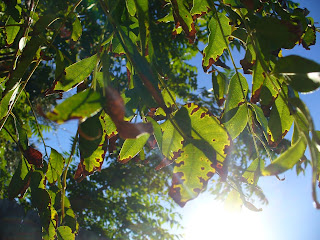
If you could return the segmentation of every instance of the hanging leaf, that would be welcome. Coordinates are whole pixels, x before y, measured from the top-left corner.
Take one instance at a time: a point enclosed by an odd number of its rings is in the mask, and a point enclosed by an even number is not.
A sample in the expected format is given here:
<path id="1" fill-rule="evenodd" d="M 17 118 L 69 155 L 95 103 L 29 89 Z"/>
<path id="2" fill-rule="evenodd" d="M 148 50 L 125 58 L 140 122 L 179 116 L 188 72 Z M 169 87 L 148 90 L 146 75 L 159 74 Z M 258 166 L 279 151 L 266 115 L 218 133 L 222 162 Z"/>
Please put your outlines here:
<path id="1" fill-rule="evenodd" d="M 91 89 L 87 89 L 70 97 L 55 107 L 53 111 L 46 114 L 47 118 L 58 123 L 62 123 L 68 120 L 73 119 L 81 119 L 82 121 L 100 111 L 102 107 L 102 98 L 100 94 L 96 92 Z"/>
<path id="2" fill-rule="evenodd" d="M 28 139 L 27 132 L 21 125 L 18 119 L 16 118 L 14 118 L 15 127 L 17 136 L 18 136 L 19 145 L 22 151 L 26 151 L 28 149 L 29 143 Z"/>
<path id="3" fill-rule="evenodd" d="M 218 13 L 218 18 L 217 20 L 215 16 L 210 19 L 208 26 L 210 32 L 208 40 L 209 42 L 208 44 L 203 51 L 203 56 L 202 65 L 205 72 L 207 72 L 210 67 L 216 62 L 223 53 L 226 48 L 227 50 L 226 41 L 228 44 L 228 37 L 230 36 L 231 32 L 231 27 L 229 18 L 222 13 Z M 220 29 L 220 25 L 221 23 L 221 27 Z M 222 32 L 221 30 L 222 27 Z"/>
<path id="4" fill-rule="evenodd" d="M 234 108 L 223 115 L 222 121 L 232 139 L 234 139 L 243 131 L 247 124 L 248 120 L 248 110 L 247 106 L 243 104 L 238 107 Z"/>
<path id="5" fill-rule="evenodd" d="M 183 0 L 171 0 L 171 2 L 173 9 L 173 14 L 175 22 L 177 29 L 180 25 L 181 26 L 186 35 L 186 36 L 189 40 L 189 43 L 193 43 L 195 38 L 196 30 L 194 24 L 193 19 L 189 11 L 186 7 L 185 1 Z"/>
<path id="6" fill-rule="evenodd" d="M 293 116 L 291 115 L 289 107 L 287 106 L 287 102 L 282 99 L 283 98 L 279 96 L 275 101 L 272 108 L 268 124 L 268 131 L 267 129 L 269 146 L 276 147 L 277 145 L 284 137 L 290 129 L 292 125 L 293 121 Z M 284 85 L 283 87 L 283 96 L 286 96 L 287 94 L 288 89 Z"/>
<path id="7" fill-rule="evenodd" d="M 261 159 L 258 158 L 253 161 L 243 174 L 242 176 L 245 180 L 246 178 L 247 183 L 255 185 L 257 185 L 259 177 L 261 176 L 261 172 L 263 171 L 264 167 L 264 161 Z"/>
<path id="8" fill-rule="evenodd" d="M 65 160 L 61 154 L 55 150 L 56 149 L 51 148 L 51 152 L 48 165 L 48 169 L 46 175 L 47 179 L 50 184 L 54 184 L 62 174 L 64 166 Z"/>
<path id="9" fill-rule="evenodd" d="M 154 132 L 154 136 L 157 142 L 159 149 L 162 149 L 162 142 L 163 140 L 161 126 L 154 120 L 150 117 L 147 117 L 147 121 L 152 123 L 153 128 Z"/>
<path id="10" fill-rule="evenodd" d="M 107 133 L 107 129 L 104 128 L 108 126 L 106 122 L 105 114 L 103 111 L 102 113 L 91 118 L 78 127 L 83 129 L 79 131 L 80 138 L 79 136 L 80 159 L 81 157 L 80 162 L 76 171 L 74 178 L 79 182 L 85 177 L 92 174 L 96 171 L 100 171 L 104 160 L 107 149 L 107 138 L 106 140 Z"/>
<path id="11" fill-rule="evenodd" d="M 261 89 L 262 89 L 262 86 L 265 80 L 266 74 L 263 69 L 261 65 L 260 61 L 256 61 L 253 68 L 252 88 L 252 90 L 251 103 L 256 103 L 259 101 Z"/>
<path id="12" fill-rule="evenodd" d="M 226 77 L 223 73 L 219 72 L 218 72 L 216 76 L 214 71 L 212 74 L 212 83 L 214 94 L 216 101 L 219 106 L 222 106 L 225 100 L 226 88 L 228 85 L 228 81 Z"/>
<path id="13" fill-rule="evenodd" d="M 119 162 L 124 164 L 126 163 L 138 154 L 143 148 L 150 136 L 150 134 L 148 133 L 143 133 L 135 139 L 126 139 L 123 144 L 123 145 L 119 154 L 118 160 Z"/>
<path id="14" fill-rule="evenodd" d="M 306 59 L 296 55 L 291 55 L 286 57 L 280 58 L 276 64 L 273 72 L 278 76 L 284 76 L 287 81 L 292 88 L 300 92 L 308 92 L 316 90 L 320 85 L 320 65 L 312 60 Z"/>
<path id="15" fill-rule="evenodd" d="M 209 159 L 206 154 L 196 146 L 191 143 L 183 147 L 181 155 L 176 161 L 175 166 L 173 170 L 173 174 L 172 185 L 169 191 L 169 195 L 173 198 L 174 201 L 182 207 L 186 204 L 186 202 L 197 197 L 201 191 L 203 191 L 206 186 L 209 179 L 214 175 L 215 171 L 214 164 L 213 165 L 214 159 Z M 200 140 L 196 145 L 208 145 L 208 143 Z M 213 156 L 214 154 L 207 152 Z M 207 148 L 208 151 L 211 148 Z"/>
<path id="16" fill-rule="evenodd" d="M 255 113 L 255 117 L 259 123 L 263 130 L 264 134 L 267 140 L 267 133 L 268 121 L 264 115 L 262 110 L 259 106 L 255 105 L 251 105 L 253 106 L 253 109 Z"/>
<path id="17" fill-rule="evenodd" d="M 2 97 L 0 104 L 0 120 L 1 120 L 6 116 L 13 106 L 13 104 L 15 100 L 17 95 L 20 88 L 20 84 L 18 82 L 6 95 Z"/>
<path id="18" fill-rule="evenodd" d="M 115 125 L 110 116 L 103 111 L 100 117 L 102 121 L 101 121 L 104 133 L 106 133 L 106 137 L 109 139 L 116 135 L 118 133 Z"/>
<path id="19" fill-rule="evenodd" d="M 266 176 L 277 175 L 286 171 L 292 168 L 300 159 L 303 155 L 305 151 L 307 146 L 307 142 L 305 136 L 300 134 L 300 138 L 286 151 L 282 154 L 269 165 L 263 169 L 262 174 L 262 175 Z"/>
<path id="20" fill-rule="evenodd" d="M 72 33 L 71 37 L 73 41 L 79 41 L 77 40 L 81 37 L 82 31 L 82 26 L 80 21 L 78 17 L 76 15 L 75 20 L 72 25 Z"/>
<path id="21" fill-rule="evenodd" d="M 19 196 L 19 198 L 23 197 L 30 184 L 30 179 L 31 173 L 32 171 L 30 170 L 31 166 L 23 159 L 21 159 L 15 172 L 10 182 L 8 189 L 8 198 L 12 200 L 13 199 Z"/>
<path id="22" fill-rule="evenodd" d="M 234 75 L 231 79 L 229 84 L 228 95 L 226 101 L 225 108 L 225 112 L 229 111 L 240 106 L 241 105 L 245 104 L 246 100 L 246 97 L 248 93 L 248 84 L 246 78 L 240 73 Z"/>
<path id="23" fill-rule="evenodd" d="M 92 56 L 81 60 L 73 64 L 66 68 L 63 75 L 59 78 L 55 80 L 54 86 L 46 91 L 46 95 L 48 95 L 57 92 L 69 91 L 71 89 L 77 86 L 87 78 L 91 73 L 95 67 L 97 62 L 97 54 L 96 54 Z"/>

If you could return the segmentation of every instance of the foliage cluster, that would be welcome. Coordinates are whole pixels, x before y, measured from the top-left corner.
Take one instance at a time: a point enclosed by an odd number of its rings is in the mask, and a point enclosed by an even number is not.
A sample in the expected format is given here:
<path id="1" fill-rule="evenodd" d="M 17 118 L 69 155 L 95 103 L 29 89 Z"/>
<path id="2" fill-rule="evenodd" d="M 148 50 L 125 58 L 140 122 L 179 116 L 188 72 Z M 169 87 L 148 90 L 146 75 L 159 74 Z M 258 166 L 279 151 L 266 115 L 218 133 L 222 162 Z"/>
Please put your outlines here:
<path id="1" fill-rule="evenodd" d="M 165 222 L 179 225 L 171 211 L 173 206 L 169 199 L 166 207 L 162 206 L 159 192 L 167 193 L 181 207 L 205 190 L 209 181 L 217 180 L 212 192 L 221 198 L 240 198 L 244 206 L 254 211 L 260 211 L 249 201 L 254 194 L 266 203 L 263 193 L 257 184 L 260 176 L 276 176 L 295 166 L 298 174 L 310 164 L 312 168 L 313 199 L 317 208 L 320 208 L 316 193 L 316 184 L 319 173 L 319 132 L 315 128 L 308 109 L 299 97 L 299 92 L 312 92 L 320 86 L 320 64 L 295 55 L 282 56 L 282 49 L 291 49 L 300 43 L 307 51 L 315 43 L 317 30 L 307 10 L 288 0 L 192 0 L 138 0 L 60 1 L 8 0 L 0 3 L 1 12 L 0 67 L 1 92 L 0 115 L 1 198 L 20 198 L 22 203 L 39 211 L 43 239 L 74 239 L 80 226 L 93 230 L 108 239 L 173 239 L 164 226 Z M 79 119 L 79 124 L 69 153 L 60 153 L 46 144 L 41 132 L 72 119 Z M 194 94 L 197 87 L 197 70 L 189 61 L 198 54 L 202 54 L 202 70 L 212 76 L 212 92 L 202 89 L 201 94 Z M 236 66 L 233 56 L 233 49 L 244 50 L 245 55 L 240 62 L 243 73 Z M 36 136 L 43 144 L 44 157 L 31 142 Z M 283 139 L 293 125 L 292 141 Z M 56 100 L 64 96 L 68 90 L 73 94 L 57 104 Z M 252 75 L 252 87 L 243 74 Z M 310 151 L 311 161 L 304 156 L 308 146 Z M 7 156 L 12 152 L 17 156 Z"/>

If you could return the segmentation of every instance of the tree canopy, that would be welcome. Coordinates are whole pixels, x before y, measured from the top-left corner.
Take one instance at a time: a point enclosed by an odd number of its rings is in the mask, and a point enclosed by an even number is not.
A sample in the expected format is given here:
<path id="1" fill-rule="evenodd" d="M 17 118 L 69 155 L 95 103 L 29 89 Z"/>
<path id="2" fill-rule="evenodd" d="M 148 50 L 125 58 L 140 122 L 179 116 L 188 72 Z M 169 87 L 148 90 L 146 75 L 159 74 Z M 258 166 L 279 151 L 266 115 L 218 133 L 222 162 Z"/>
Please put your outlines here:
<path id="1" fill-rule="evenodd" d="M 182 207 L 209 187 L 217 198 L 242 201 L 243 205 L 253 211 L 261 211 L 250 201 L 256 197 L 263 203 L 268 202 L 257 182 L 261 176 L 276 176 L 294 167 L 299 175 L 310 164 L 312 171 L 312 194 L 316 209 L 320 208 L 316 190 L 320 172 L 319 159 L 320 132 L 316 130 L 308 109 L 298 94 L 312 92 L 320 86 L 320 65 L 314 61 L 295 55 L 282 56 L 282 49 L 292 49 L 299 44 L 309 51 L 316 42 L 316 28 L 308 10 L 289 0 L 124 0 L 120 1 L 102 0 L 37 1 L 31 0 L 6 0 L 0 3 L 0 94 L 0 159 L 0 198 L 16 199 L 31 216 L 37 211 L 42 229 L 42 239 L 66 239 L 85 238 L 85 230 L 91 230 L 103 239 L 173 239 L 177 236 L 169 232 L 166 225 L 179 226 L 179 215 L 174 213 L 175 204 Z M 78 123 L 69 152 L 60 152 L 48 145 L 42 131 L 52 131 L 65 122 L 76 119 Z M 212 82 L 207 84 L 208 88 L 199 88 L 198 70 L 212 76 Z M 202 70 L 197 69 L 191 62 L 200 53 L 202 60 Z M 234 54 L 242 54 L 241 68 L 237 67 Z M 14 208 L 11 202 L 4 200 L 0 203 L 9 209 Z M 283 138 L 293 128 L 291 140 Z M 308 147 L 310 160 L 304 155 Z"/>

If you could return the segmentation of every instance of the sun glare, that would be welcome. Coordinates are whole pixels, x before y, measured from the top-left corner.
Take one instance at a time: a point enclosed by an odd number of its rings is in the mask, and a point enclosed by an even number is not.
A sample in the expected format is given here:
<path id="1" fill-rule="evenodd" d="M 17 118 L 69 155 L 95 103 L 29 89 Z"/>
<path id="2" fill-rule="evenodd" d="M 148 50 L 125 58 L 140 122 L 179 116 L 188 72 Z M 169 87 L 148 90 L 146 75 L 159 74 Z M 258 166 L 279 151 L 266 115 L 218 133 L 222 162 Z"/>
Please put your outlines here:
<path id="1" fill-rule="evenodd" d="M 259 218 L 259 213 L 250 211 L 246 209 L 242 209 L 241 211 L 236 211 L 226 210 L 223 203 L 214 200 L 208 201 L 209 200 L 200 200 L 193 206 L 188 206 L 190 207 L 186 216 L 185 221 L 184 240 L 201 240 L 205 239 L 212 240 L 216 239 L 219 240 L 257 240 L 255 239 L 263 240 L 267 239 L 265 226 Z"/>

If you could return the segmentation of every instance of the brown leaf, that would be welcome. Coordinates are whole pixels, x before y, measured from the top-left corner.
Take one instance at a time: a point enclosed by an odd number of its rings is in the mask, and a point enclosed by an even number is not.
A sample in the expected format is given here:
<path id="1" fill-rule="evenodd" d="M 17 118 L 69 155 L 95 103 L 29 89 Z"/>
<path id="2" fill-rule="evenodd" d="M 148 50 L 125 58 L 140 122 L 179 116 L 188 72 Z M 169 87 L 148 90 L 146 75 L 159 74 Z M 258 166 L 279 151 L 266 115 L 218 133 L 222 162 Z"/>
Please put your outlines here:
<path id="1" fill-rule="evenodd" d="M 108 86 L 105 90 L 107 102 L 106 103 L 105 110 L 108 115 L 109 113 L 109 115 L 116 126 L 120 137 L 124 139 L 132 138 L 136 138 L 139 135 L 146 132 L 152 134 L 153 132 L 153 128 L 151 123 L 132 123 L 125 121 L 124 122 L 125 113 L 125 109 L 124 102 L 118 91 Z"/>
<path id="2" fill-rule="evenodd" d="M 43 165 L 42 153 L 35 149 L 29 146 L 23 153 L 24 156 L 27 160 L 29 164 L 32 164 L 38 167 L 42 167 Z"/>

